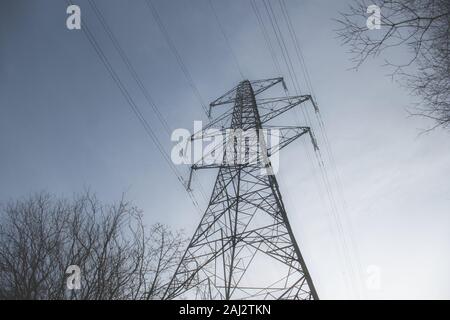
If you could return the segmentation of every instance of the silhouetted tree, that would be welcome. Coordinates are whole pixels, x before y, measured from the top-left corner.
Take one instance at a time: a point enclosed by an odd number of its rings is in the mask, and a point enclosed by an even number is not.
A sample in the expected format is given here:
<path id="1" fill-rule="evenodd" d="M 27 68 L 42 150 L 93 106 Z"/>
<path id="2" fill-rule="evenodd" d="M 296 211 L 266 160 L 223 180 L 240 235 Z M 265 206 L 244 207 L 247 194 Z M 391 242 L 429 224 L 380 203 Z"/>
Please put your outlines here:
<path id="1" fill-rule="evenodd" d="M 345 44 L 350 46 L 356 68 L 370 57 L 375 57 L 386 51 L 395 47 L 403 46 L 408 48 L 411 54 L 406 61 L 399 63 L 393 62 L 393 57 L 385 63 L 395 68 L 392 75 L 401 75 L 404 82 L 414 93 L 421 97 L 422 101 L 413 113 L 427 117 L 434 120 L 436 124 L 432 129 L 439 126 L 450 128 L 450 0 L 355 0 L 346 13 L 341 13 L 341 17 L 337 21 L 343 26 L 338 30 L 338 34 Z M 371 30 L 365 25 L 369 15 L 367 11 L 368 5 L 377 5 L 381 10 L 381 28 Z"/>
<path id="2" fill-rule="evenodd" d="M 107 206 L 103 205 L 89 192 L 76 197 L 72 200 L 59 199 L 48 194 L 41 193 L 24 200 L 9 203 L 1 208 L 0 215 L 0 299 L 160 299 L 180 258 L 184 244 L 184 240 L 180 233 L 172 233 L 167 227 L 157 224 L 146 230 L 142 221 L 142 214 L 138 209 L 122 199 L 116 204 Z M 81 288 L 77 290 L 68 290 L 66 269 L 71 265 L 77 265 L 81 270 Z"/>

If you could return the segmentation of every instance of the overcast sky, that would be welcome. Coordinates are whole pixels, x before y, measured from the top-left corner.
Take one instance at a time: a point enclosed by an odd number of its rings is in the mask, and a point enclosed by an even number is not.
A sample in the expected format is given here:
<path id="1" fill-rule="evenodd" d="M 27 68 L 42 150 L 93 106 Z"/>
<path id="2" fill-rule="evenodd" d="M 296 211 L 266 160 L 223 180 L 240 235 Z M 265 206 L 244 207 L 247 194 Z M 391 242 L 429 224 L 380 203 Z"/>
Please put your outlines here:
<path id="1" fill-rule="evenodd" d="M 341 232 L 329 207 L 318 167 L 309 141 L 293 143 L 281 153 L 280 187 L 298 241 L 320 297 L 324 299 L 356 297 L 375 298 L 450 298 L 450 232 L 450 195 L 449 190 L 450 156 L 449 133 L 440 129 L 419 137 L 420 130 L 433 124 L 419 118 L 409 118 L 406 109 L 418 100 L 387 76 L 389 70 L 382 67 L 383 59 L 371 60 L 358 71 L 350 71 L 349 55 L 336 38 L 334 18 L 346 7 L 346 1 L 316 0 L 285 0 L 307 63 L 342 185 L 333 192 L 340 205 L 345 204 L 345 209 L 338 212 L 345 233 L 347 248 L 343 253 L 336 249 L 342 246 Z M 105 202 L 115 201 L 125 192 L 128 199 L 144 210 L 146 224 L 159 222 L 184 229 L 190 237 L 200 218 L 186 193 L 132 112 L 82 31 L 66 29 L 66 5 L 64 1 L 45 0 L 35 1 L 10 0 L 0 2 L 0 202 L 25 196 L 43 190 L 68 197 L 89 187 Z M 171 129 L 182 128 L 192 130 L 194 120 L 205 120 L 200 104 L 143 0 L 97 0 L 97 4 Z M 154 0 L 158 11 L 204 101 L 209 103 L 239 82 L 241 77 L 232 53 L 219 28 L 207 0 Z M 258 79 L 278 76 L 249 0 L 214 1 L 214 6 L 245 78 Z M 78 0 L 82 13 L 82 24 L 89 27 L 116 71 L 168 152 L 173 145 L 103 30 L 87 1 Z M 198 175 L 207 194 L 211 193 L 214 172 Z M 282 29 L 287 31 L 277 0 L 271 0 Z M 324 154 L 327 150 L 314 120 L 312 125 Z M 380 287 L 366 285 L 379 270 Z M 334 181 L 333 164 L 327 161 L 330 179 Z M 303 78 L 302 70 L 295 65 L 298 77 Z M 406 57 L 406 52 L 397 52 L 397 58 Z M 344 266 L 350 264 L 354 266 L 354 273 Z M 264 14 L 262 2 L 257 0 L 260 9 Z"/>

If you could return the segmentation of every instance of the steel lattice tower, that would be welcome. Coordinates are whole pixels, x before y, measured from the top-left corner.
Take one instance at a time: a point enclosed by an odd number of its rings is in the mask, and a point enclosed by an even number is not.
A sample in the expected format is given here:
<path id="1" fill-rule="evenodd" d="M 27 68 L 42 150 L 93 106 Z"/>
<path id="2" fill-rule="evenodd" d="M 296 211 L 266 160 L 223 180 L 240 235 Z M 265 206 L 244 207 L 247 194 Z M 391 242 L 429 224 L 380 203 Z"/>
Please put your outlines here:
<path id="1" fill-rule="evenodd" d="M 302 135 L 309 134 L 315 147 L 315 141 L 309 127 L 278 127 L 265 125 L 271 120 L 297 106 L 309 101 L 315 106 L 314 102 L 309 95 L 291 97 L 256 99 L 260 94 L 279 83 L 285 85 L 282 78 L 253 81 L 243 81 L 236 87 L 210 104 L 211 108 L 223 105 L 232 105 L 232 108 L 208 124 L 200 135 L 209 128 L 218 127 L 246 132 L 250 129 L 257 133 L 256 140 L 262 151 L 260 156 L 265 160 L 262 165 L 224 161 L 220 164 L 209 165 L 195 164 L 191 169 L 218 168 L 219 170 L 209 204 L 165 293 L 166 300 L 181 297 L 206 299 L 319 299 L 289 222 L 276 178 L 273 173 L 269 157 Z M 278 146 L 268 146 L 261 134 L 264 128 L 276 129 L 279 135 Z M 236 139 L 228 139 L 224 159 L 230 147 L 236 151 Z M 268 174 L 261 174 L 262 166 L 267 170 Z"/>

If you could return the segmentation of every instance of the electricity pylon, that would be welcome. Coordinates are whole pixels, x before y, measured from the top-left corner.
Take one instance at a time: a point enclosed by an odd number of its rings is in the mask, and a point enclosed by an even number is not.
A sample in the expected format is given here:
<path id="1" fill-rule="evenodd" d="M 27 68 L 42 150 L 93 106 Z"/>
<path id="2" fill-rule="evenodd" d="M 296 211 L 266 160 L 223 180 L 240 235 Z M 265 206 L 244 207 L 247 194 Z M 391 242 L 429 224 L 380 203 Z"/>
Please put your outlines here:
<path id="1" fill-rule="evenodd" d="M 242 133 L 253 132 L 253 136 L 245 141 L 256 141 L 257 154 L 263 161 L 249 161 L 249 150 L 255 146 L 240 143 L 236 135 L 224 140 L 225 150 L 222 154 L 223 162 L 205 165 L 202 159 L 191 167 L 191 178 L 193 169 L 218 168 L 219 170 L 208 206 L 166 291 L 164 299 L 183 297 L 199 299 L 319 299 L 288 219 L 270 157 L 304 134 L 309 134 L 315 148 L 318 148 L 309 127 L 276 127 L 266 125 L 269 121 L 308 101 L 315 105 L 310 95 L 278 98 L 257 98 L 266 90 L 280 83 L 286 88 L 282 78 L 253 81 L 243 81 L 237 86 L 210 104 L 210 109 L 224 105 L 233 105 L 225 113 L 213 120 L 199 132 L 192 135 L 192 140 L 210 135 L 208 129 L 217 127 Z M 266 138 L 275 131 L 278 135 L 277 144 L 269 146 Z M 262 132 L 268 128 L 271 132 L 264 138 Z M 236 161 L 239 156 L 245 156 L 245 161 Z"/>

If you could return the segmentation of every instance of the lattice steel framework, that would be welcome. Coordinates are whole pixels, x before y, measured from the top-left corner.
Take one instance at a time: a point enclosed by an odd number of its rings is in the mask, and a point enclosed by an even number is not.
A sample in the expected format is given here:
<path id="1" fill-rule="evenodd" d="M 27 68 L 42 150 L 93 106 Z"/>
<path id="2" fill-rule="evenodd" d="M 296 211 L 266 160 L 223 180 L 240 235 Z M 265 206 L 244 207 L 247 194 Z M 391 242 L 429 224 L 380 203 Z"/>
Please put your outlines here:
<path id="1" fill-rule="evenodd" d="M 227 150 L 236 149 L 236 139 L 227 139 L 223 163 L 203 165 L 201 161 L 192 166 L 192 170 L 208 168 L 218 168 L 219 170 L 209 204 L 165 293 L 165 298 L 170 299 L 183 297 L 201 299 L 319 299 L 289 222 L 276 178 L 273 173 L 269 157 L 302 135 L 309 134 L 315 148 L 318 148 L 309 127 L 277 127 L 265 125 L 272 119 L 308 101 L 315 105 L 309 95 L 279 98 L 257 99 L 258 95 L 277 84 L 285 84 L 281 78 L 254 81 L 243 81 L 237 86 L 210 104 L 210 110 L 221 105 L 234 105 L 229 110 L 209 123 L 201 132 L 194 134 L 193 139 L 206 133 L 207 129 L 215 127 L 256 132 L 256 138 L 263 160 L 261 165 L 248 162 L 240 163 L 225 161 Z M 269 146 L 261 133 L 264 128 L 277 129 L 279 143 L 275 146 Z M 262 167 L 266 170 L 268 174 L 262 174 Z"/>

